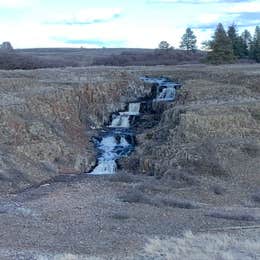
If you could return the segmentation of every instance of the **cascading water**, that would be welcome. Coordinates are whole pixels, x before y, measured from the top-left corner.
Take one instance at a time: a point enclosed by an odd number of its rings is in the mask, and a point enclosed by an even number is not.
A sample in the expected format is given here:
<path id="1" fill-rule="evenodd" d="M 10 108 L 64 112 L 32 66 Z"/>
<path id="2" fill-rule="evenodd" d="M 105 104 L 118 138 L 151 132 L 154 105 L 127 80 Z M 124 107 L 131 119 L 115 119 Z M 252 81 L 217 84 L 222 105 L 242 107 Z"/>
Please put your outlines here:
<path id="1" fill-rule="evenodd" d="M 92 171 L 92 174 L 98 175 L 103 174 L 111 174 L 115 173 L 117 167 L 116 162 L 116 160 L 128 153 L 132 148 L 134 146 L 130 143 L 128 143 L 125 137 L 122 133 L 118 132 L 114 132 L 110 133 L 111 132 L 107 133 L 102 137 L 101 141 L 97 143 L 97 145 L 100 155 L 98 159 L 98 164 L 96 168 Z"/>
<path id="2" fill-rule="evenodd" d="M 120 115 L 114 115 L 113 114 L 112 119 L 113 117 L 111 125 L 108 127 L 115 128 L 119 127 L 124 128 L 128 128 L 130 127 L 129 116 L 128 114 L 124 114 L 123 112 L 121 113 L 118 114 Z"/>
<path id="3" fill-rule="evenodd" d="M 176 91 L 174 87 L 167 87 L 163 88 L 161 92 L 158 95 L 156 100 L 159 101 L 171 101 L 175 99 Z"/>
<path id="4" fill-rule="evenodd" d="M 149 83 L 152 84 L 156 87 L 155 96 L 153 96 L 155 102 L 156 101 L 174 101 L 176 96 L 176 89 L 181 87 L 181 84 L 177 83 L 174 82 L 167 78 L 162 77 L 158 78 L 154 78 L 145 76 L 146 77 L 141 77 L 141 81 L 142 79 L 145 83 Z"/>
<path id="5" fill-rule="evenodd" d="M 140 105 L 142 105 L 138 102 L 139 103 L 129 103 L 129 107 L 128 112 L 129 115 L 139 115 L 140 113 Z"/>
<path id="6" fill-rule="evenodd" d="M 130 128 L 130 117 L 139 115 L 140 107 L 140 103 L 129 103 L 128 111 L 122 112 L 112 115 L 112 121 L 109 126 L 109 130 L 105 131 L 105 134 L 102 136 L 100 141 L 96 140 L 96 145 L 100 155 L 98 158 L 98 163 L 94 170 L 90 174 L 96 175 L 100 175 L 111 174 L 115 173 L 117 168 L 116 160 L 123 157 L 128 155 L 132 151 L 134 147 L 134 142 L 133 133 Z"/>
<path id="7" fill-rule="evenodd" d="M 95 139 L 95 143 L 98 151 L 97 165 L 92 172 L 88 173 L 94 175 L 99 175 L 114 174 L 117 169 L 117 165 L 116 161 L 121 158 L 128 155 L 133 151 L 134 147 L 134 134 L 131 128 L 131 123 L 133 118 L 140 115 L 141 103 L 139 102 L 133 102 L 128 104 L 128 111 L 121 112 L 112 114 L 112 118 L 111 123 L 103 132 L 100 137 Z M 175 98 L 176 88 L 180 87 L 181 85 L 173 82 L 167 78 L 157 78 L 144 77 L 140 78 L 146 83 L 152 84 L 156 86 L 156 94 L 152 98 L 155 102 L 160 101 L 173 101 Z"/>

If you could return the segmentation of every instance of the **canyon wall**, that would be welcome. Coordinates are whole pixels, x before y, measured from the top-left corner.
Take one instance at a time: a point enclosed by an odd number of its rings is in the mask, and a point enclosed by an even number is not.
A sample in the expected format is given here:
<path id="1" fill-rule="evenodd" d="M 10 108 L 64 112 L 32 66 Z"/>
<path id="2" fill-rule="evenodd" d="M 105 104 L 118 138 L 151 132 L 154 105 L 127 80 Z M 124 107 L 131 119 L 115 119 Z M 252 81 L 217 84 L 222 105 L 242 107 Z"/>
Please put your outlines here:
<path id="1" fill-rule="evenodd" d="M 149 93 L 151 88 L 150 84 L 143 84 L 139 79 L 141 75 L 164 76 L 183 82 L 183 87 L 179 92 L 176 102 L 156 106 L 157 113 L 147 117 L 146 123 L 140 125 L 137 131 L 137 146 L 134 153 L 128 158 L 122 159 L 119 163 L 123 168 L 137 174 L 162 175 L 174 176 L 179 169 L 183 169 L 194 174 L 217 176 L 227 176 L 256 174 L 260 166 L 260 72 L 260 65 L 207 66 L 195 65 L 193 66 L 164 66 L 142 67 L 102 67 L 55 69 L 46 69 L 30 71 L 0 71 L 0 93 L 1 97 L 0 126 L 0 192 L 13 192 L 46 182 L 61 174 L 79 173 L 90 170 L 96 164 L 96 153 L 91 139 L 103 125 L 109 121 L 109 117 L 112 112 L 125 108 L 126 103 Z"/>
<path id="2" fill-rule="evenodd" d="M 126 102 L 144 94 L 148 91 L 144 87 L 141 82 L 130 74 L 119 69 L 105 69 L 51 69 L 47 70 L 0 72 L 0 93 L 1 97 L 0 128 L 1 139 L 0 144 L 0 192 L 12 192 L 45 182 L 60 174 L 65 174 L 87 172 L 94 166 L 96 161 L 95 152 L 91 138 L 102 125 L 109 120 L 110 113 L 124 108 Z"/>

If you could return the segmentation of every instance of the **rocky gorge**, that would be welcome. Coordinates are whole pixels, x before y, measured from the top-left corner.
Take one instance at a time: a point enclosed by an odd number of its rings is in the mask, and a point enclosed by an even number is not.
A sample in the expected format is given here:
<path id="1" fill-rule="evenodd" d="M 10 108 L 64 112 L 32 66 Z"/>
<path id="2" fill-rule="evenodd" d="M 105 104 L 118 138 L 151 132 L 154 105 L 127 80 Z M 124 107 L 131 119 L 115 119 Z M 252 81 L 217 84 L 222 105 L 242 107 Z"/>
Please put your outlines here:
<path id="1" fill-rule="evenodd" d="M 126 67 L 97 67 L 35 70 L 31 71 L 0 71 L 0 93 L 1 97 L 0 130 L 1 137 L 0 152 L 0 259 L 184 259 L 257 259 L 260 253 L 259 238 L 260 210 L 260 180 L 259 176 L 260 160 L 260 65 L 227 65 L 223 66 L 185 65 L 180 66 Z M 149 79 L 162 77 L 182 83 L 182 88 L 178 88 L 173 101 L 151 102 L 151 93 L 163 98 L 169 98 L 165 90 L 161 89 Z M 121 156 L 116 157 L 117 171 L 112 175 L 88 174 L 93 171 L 108 169 L 102 166 L 103 159 L 116 154 Z M 131 127 L 131 135 L 126 127 L 118 132 L 122 125 Z M 104 147 L 109 148 L 104 156 Z"/>
<path id="2" fill-rule="evenodd" d="M 42 183 L 60 174 L 77 174 L 89 171 L 96 163 L 96 152 L 91 139 L 104 124 L 109 122 L 110 113 L 124 109 L 127 102 L 149 95 L 152 88 L 152 83 L 140 81 L 140 76 L 147 75 L 159 77 L 163 75 L 184 82 L 185 88 L 179 91 L 175 103 L 158 103 L 153 105 L 153 114 L 142 113 L 144 125 L 136 128 L 138 133 L 137 140 L 138 145 L 135 153 L 119 164 L 124 168 L 131 164 L 130 170 L 143 173 L 162 175 L 174 169 L 186 168 L 192 171 L 203 172 L 215 175 L 244 171 L 240 164 L 242 157 L 252 161 L 248 170 L 259 164 L 259 93 L 258 74 L 248 71 L 243 78 L 237 65 L 229 74 L 223 69 L 213 70 L 209 67 L 198 66 L 190 67 L 176 66 L 171 69 L 162 66 L 155 69 L 154 67 L 121 69 L 103 68 L 72 69 L 1 72 L 1 179 L 1 192 L 14 191 Z M 147 122 L 151 125 L 159 125 L 146 128 Z"/>

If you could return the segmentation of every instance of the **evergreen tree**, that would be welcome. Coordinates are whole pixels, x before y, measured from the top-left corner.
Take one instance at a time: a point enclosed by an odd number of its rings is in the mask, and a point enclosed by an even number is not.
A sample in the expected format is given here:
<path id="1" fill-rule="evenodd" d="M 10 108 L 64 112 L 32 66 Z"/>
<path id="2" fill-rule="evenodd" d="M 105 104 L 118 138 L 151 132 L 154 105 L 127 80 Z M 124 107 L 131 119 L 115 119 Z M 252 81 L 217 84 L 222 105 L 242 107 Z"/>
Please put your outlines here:
<path id="1" fill-rule="evenodd" d="M 237 29 L 235 24 L 231 24 L 233 25 L 229 26 L 227 34 L 231 41 L 234 54 L 237 58 L 243 58 L 247 55 L 245 47 L 243 43 L 243 39 L 238 34 Z"/>
<path id="2" fill-rule="evenodd" d="M 196 46 L 197 41 L 196 37 L 194 33 L 191 29 L 192 28 L 187 28 L 185 33 L 182 37 L 182 42 L 181 40 L 180 48 L 184 49 L 188 51 L 192 51 L 192 52 L 196 51 L 197 47 Z"/>
<path id="3" fill-rule="evenodd" d="M 249 57 L 249 54 L 252 42 L 252 37 L 249 31 L 248 30 L 244 30 L 244 31 L 241 35 L 242 40 L 243 44 L 244 51 L 247 57 L 248 55 Z"/>
<path id="4" fill-rule="evenodd" d="M 258 26 L 256 26 L 255 32 L 251 46 L 250 53 L 251 59 L 252 57 L 255 61 L 260 62 L 260 27 Z"/>
<path id="5" fill-rule="evenodd" d="M 208 54 L 207 60 L 211 63 L 214 64 L 228 63 L 232 63 L 233 62 L 235 58 L 234 56 L 232 43 L 230 39 L 227 35 L 225 30 L 222 24 L 220 23 L 219 23 L 215 31 L 214 35 L 209 43 L 209 46 L 211 50 Z"/>
<path id="6" fill-rule="evenodd" d="M 166 41 L 162 41 L 160 42 L 158 47 L 160 48 L 158 49 L 165 49 L 165 50 L 170 48 L 170 44 Z"/>

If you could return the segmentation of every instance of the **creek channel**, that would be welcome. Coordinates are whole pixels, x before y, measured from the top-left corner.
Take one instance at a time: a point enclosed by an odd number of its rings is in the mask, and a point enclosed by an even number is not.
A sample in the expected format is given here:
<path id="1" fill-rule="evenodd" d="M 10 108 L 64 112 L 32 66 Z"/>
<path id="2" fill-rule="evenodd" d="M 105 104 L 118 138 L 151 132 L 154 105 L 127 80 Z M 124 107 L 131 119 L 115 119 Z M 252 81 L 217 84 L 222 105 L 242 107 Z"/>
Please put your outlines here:
<path id="1" fill-rule="evenodd" d="M 153 102 L 170 102 L 175 100 L 176 94 L 176 89 L 181 87 L 181 84 L 174 82 L 168 78 L 164 77 L 149 77 L 146 76 L 139 78 L 145 83 L 151 84 L 151 92 L 149 96 L 145 98 L 141 98 L 134 102 L 128 103 L 126 111 L 112 113 L 110 124 L 104 127 L 100 132 L 98 136 L 93 138 L 97 152 L 97 166 L 88 174 L 97 175 L 115 174 L 117 169 L 117 160 L 130 154 L 134 150 L 135 144 L 135 133 L 133 127 L 134 122 L 138 121 L 145 107 Z"/>

